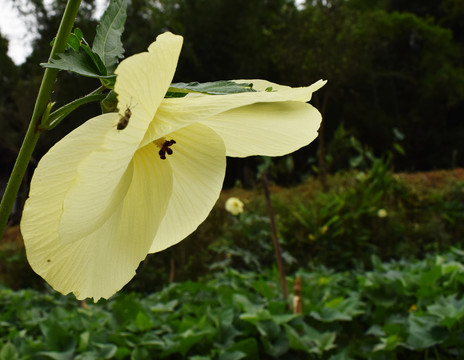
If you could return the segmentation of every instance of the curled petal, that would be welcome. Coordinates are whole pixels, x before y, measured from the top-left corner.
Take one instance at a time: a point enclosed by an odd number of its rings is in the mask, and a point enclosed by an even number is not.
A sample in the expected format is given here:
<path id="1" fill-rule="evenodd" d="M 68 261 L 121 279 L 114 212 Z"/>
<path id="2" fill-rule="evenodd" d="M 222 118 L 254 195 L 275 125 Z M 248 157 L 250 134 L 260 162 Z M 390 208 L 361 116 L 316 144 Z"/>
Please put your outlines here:
<path id="1" fill-rule="evenodd" d="M 67 193 L 64 203 L 64 209 L 60 225 L 60 235 L 63 241 L 73 241 L 92 232 L 107 219 L 115 205 L 121 200 L 119 196 L 127 189 L 128 184 L 121 180 L 125 179 L 124 174 L 148 127 L 172 80 L 182 44 L 182 37 L 167 33 L 159 35 L 156 42 L 151 44 L 147 52 L 135 55 L 124 60 L 118 67 L 116 71 L 118 77 L 114 88 L 118 92 L 120 104 L 126 104 L 132 108 L 128 126 L 122 130 L 118 130 L 116 126 L 120 116 L 112 113 L 113 120 L 104 134 L 100 134 L 101 142 L 79 162 L 76 178 Z M 85 136 L 92 136 L 93 127 L 100 117 L 89 121 L 82 126 L 89 130 Z"/>
<path id="2" fill-rule="evenodd" d="M 166 213 L 149 252 L 157 252 L 175 244 L 183 239 L 197 228 L 205 219 L 218 199 L 225 174 L 226 161 L 224 144 L 221 138 L 209 128 L 199 124 L 194 124 L 169 135 L 166 139 L 174 139 L 177 143 L 172 146 L 173 154 L 166 157 L 166 160 L 161 160 L 169 163 L 172 169 L 173 177 L 173 192 Z"/>
<path id="3" fill-rule="evenodd" d="M 279 156 L 287 154 L 307 145 L 317 137 L 321 119 L 319 111 L 309 104 L 296 101 L 287 101 L 289 102 L 259 103 L 237 108 L 220 114 L 199 123 L 209 126 L 221 136 L 226 146 L 227 156 L 238 157 L 244 157 L 254 155 Z"/>
<path id="4" fill-rule="evenodd" d="M 325 85 L 327 81 L 323 80 L 320 80 L 307 87 L 302 87 L 294 88 L 287 86 L 278 84 L 264 80 L 258 79 L 248 79 L 244 80 L 234 80 L 234 82 L 239 83 L 253 83 L 253 89 L 257 90 L 261 92 L 276 92 L 281 94 L 287 92 L 292 93 L 292 101 L 299 101 L 306 102 L 310 101 L 313 93 L 318 90 Z M 300 96 L 296 96 L 297 93 Z"/>
<path id="5" fill-rule="evenodd" d="M 161 162 L 153 161 L 156 149 L 151 145 L 137 151 L 128 167 L 131 180 L 126 193 L 121 202 L 114 209 L 110 217 L 91 233 L 70 243 L 61 241 L 58 230 L 61 207 L 66 192 L 67 184 L 72 181 L 72 176 L 75 171 L 72 164 L 57 162 L 61 155 L 73 150 L 71 146 L 62 147 L 59 142 L 40 162 L 32 182 L 30 196 L 26 203 L 21 224 L 21 230 L 24 238 L 28 259 L 33 269 L 57 290 L 65 294 L 72 291 L 79 300 L 91 296 L 96 302 L 100 297 L 108 298 L 125 285 L 134 275 L 137 267 L 147 254 L 168 203 L 172 188 L 172 175 L 170 167 Z"/>
<path id="6" fill-rule="evenodd" d="M 183 41 L 182 37 L 168 32 L 158 36 L 156 41 L 150 45 L 147 52 L 134 55 L 125 59 L 116 69 L 117 78 L 115 86 L 115 90 L 118 95 L 118 103 L 120 114 L 123 115 L 126 108 L 130 108 L 132 115 L 131 114 L 129 125 L 137 129 L 137 144 L 143 137 L 149 124 L 153 119 L 173 79 Z M 128 135 L 128 137 L 131 137 L 130 131 L 125 130 L 120 132 Z M 162 132 L 161 128 L 156 131 Z"/>
<path id="7" fill-rule="evenodd" d="M 206 120 L 213 117 L 230 110 L 249 105 L 259 103 L 268 103 L 292 101 L 303 102 L 308 101 L 311 97 L 312 92 L 324 85 L 325 81 L 320 81 L 308 87 L 292 88 L 275 84 L 261 80 L 252 80 L 256 82 L 259 88 L 267 85 L 275 87 L 278 91 L 248 92 L 224 95 L 216 95 L 190 94 L 182 98 L 173 98 L 165 99 L 159 107 L 154 120 L 150 125 L 144 139 L 141 144 L 142 145 L 154 140 L 159 137 L 193 123 Z M 239 82 L 249 82 L 246 80 L 236 81 Z M 160 129 L 165 130 L 163 134 Z"/>

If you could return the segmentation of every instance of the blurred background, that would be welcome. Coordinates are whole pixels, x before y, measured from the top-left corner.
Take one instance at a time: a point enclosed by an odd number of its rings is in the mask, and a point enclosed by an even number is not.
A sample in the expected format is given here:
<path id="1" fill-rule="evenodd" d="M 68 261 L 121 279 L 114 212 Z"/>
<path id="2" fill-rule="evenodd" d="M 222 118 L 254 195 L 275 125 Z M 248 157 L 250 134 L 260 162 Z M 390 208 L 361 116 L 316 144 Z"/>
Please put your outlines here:
<path id="1" fill-rule="evenodd" d="M 273 179 L 283 185 L 297 184 L 310 175 L 322 172 L 333 173 L 350 167 L 358 152 L 352 139 L 357 139 L 376 156 L 392 150 L 397 154 L 392 161 L 395 171 L 416 171 L 453 168 L 464 164 L 464 124 L 462 117 L 464 106 L 464 3 L 460 0 L 427 1 L 369 0 L 343 0 L 295 2 L 291 0 L 156 0 L 131 0 L 123 40 L 127 56 L 145 50 L 158 34 L 168 30 L 184 36 L 185 42 L 174 81 L 211 81 L 225 79 L 261 78 L 292 86 L 308 85 L 320 79 L 328 79 L 327 85 L 315 94 L 312 102 L 323 114 L 324 122 L 319 139 L 309 146 L 287 157 L 272 160 L 274 167 Z M 22 64 L 16 65 L 7 54 L 9 41 L 0 34 L 0 111 L 1 183 L 3 187 L 10 172 L 31 114 L 43 70 L 38 64 L 46 61 L 65 4 L 64 0 L 21 0 L 12 3 L 23 15 L 30 27 L 26 39 L 32 42 L 32 51 Z M 41 138 L 34 157 L 36 162 L 58 140 L 69 131 L 100 111 L 98 105 L 89 105 L 69 118 L 65 124 Z M 61 73 L 54 95 L 57 106 L 89 92 L 98 85 L 95 81 Z M 256 169 L 261 160 L 250 158 L 242 160 L 231 159 L 225 185 L 230 188 L 238 180 L 246 186 L 254 185 Z M 82 29 L 89 43 L 93 38 L 97 21 L 94 17 L 97 5 L 94 0 L 84 0 L 75 26 Z"/>
<path id="2" fill-rule="evenodd" d="M 329 82 L 315 94 L 311 102 L 324 116 L 318 140 L 290 155 L 278 158 L 229 159 L 224 187 L 226 195 L 237 191 L 248 201 L 246 205 L 252 220 L 239 222 L 236 235 L 223 209 L 214 212 L 193 236 L 196 240 L 180 244 L 181 251 L 173 251 L 185 276 L 198 273 L 188 267 L 198 265 L 200 274 L 216 255 L 207 248 L 224 238 L 235 238 L 233 247 L 242 241 L 244 248 L 250 247 L 249 237 L 269 237 L 265 207 L 262 198 L 258 174 L 265 169 L 272 183 L 289 191 L 274 193 L 281 216 L 277 221 L 280 239 L 292 246 L 295 256 L 305 263 L 309 257 L 330 265 L 353 266 L 352 254 L 358 253 L 357 262 L 367 261 L 372 251 L 385 257 L 421 254 L 425 247 L 436 249 L 460 237 L 461 185 L 443 188 L 447 177 L 420 178 L 410 189 L 390 174 L 460 168 L 464 163 L 464 21 L 464 5 L 462 0 L 425 1 L 369 0 L 294 1 L 290 0 L 130 0 L 123 41 L 127 56 L 145 50 L 158 34 L 168 30 L 184 36 L 185 40 L 174 82 L 181 82 L 260 78 L 291 86 L 304 86 L 325 78 Z M 16 65 L 8 55 L 8 39 L 0 34 L 0 185 L 4 189 L 31 115 L 43 71 L 39 64 L 46 61 L 66 0 L 19 0 L 10 3 L 29 27 L 23 41 L 32 44 L 32 50 L 23 63 Z M 41 137 L 17 201 L 11 224 L 17 223 L 28 192 L 28 185 L 37 161 L 53 144 L 78 125 L 100 112 L 98 103 L 82 107 L 54 130 Z M 58 106 L 90 92 L 99 85 L 96 81 L 61 72 L 53 96 Z M 96 16 L 102 12 L 102 2 L 83 0 L 75 26 L 81 28 L 89 43 L 93 39 L 97 22 Z M 397 209 L 396 221 L 387 226 L 377 217 L 377 210 L 388 207 Z M 205 258 L 189 259 L 190 247 L 204 243 Z M 18 229 L 10 236 L 19 242 L 3 255 L 8 259 L 22 245 Z M 421 188 L 425 183 L 441 189 L 442 193 L 425 193 Z M 159 258 L 168 268 L 171 260 L 169 252 Z M 433 209 L 428 212 L 417 211 L 429 201 Z M 454 172 L 452 178 L 462 179 L 462 172 Z M 408 243 L 412 248 L 397 250 Z M 327 240 L 313 241 L 318 235 Z M 391 210 L 388 221 L 395 218 Z M 167 273 L 160 275 L 167 281 Z"/>
<path id="3" fill-rule="evenodd" d="M 77 126 L 101 112 L 98 104 L 85 105 L 40 139 L 25 178 L 12 217 L 0 245 L 0 359 L 17 352 L 26 358 L 42 349 L 46 358 L 70 359 L 76 353 L 88 354 L 76 358 L 148 358 L 231 359 L 425 359 L 451 359 L 463 359 L 464 319 L 464 167 L 464 0 L 128 0 L 128 15 L 123 41 L 127 56 L 144 51 L 157 35 L 167 30 L 184 36 L 184 44 L 174 81 L 181 82 L 260 78 L 290 86 L 306 86 L 322 78 L 329 81 L 310 101 L 324 116 L 318 139 L 310 145 L 284 157 L 229 159 L 223 193 L 206 221 L 184 241 L 160 253 L 150 255 L 141 264 L 134 279 L 110 301 L 77 308 L 75 298 L 54 293 L 29 267 L 19 228 L 21 210 L 28 193 L 28 185 L 37 162 L 50 147 Z M 22 40 L 33 47 L 24 61 L 10 58 L 8 35 L 21 31 L 3 15 L 0 39 L 0 194 L 4 189 L 28 125 L 44 70 L 38 65 L 46 61 L 66 0 L 12 0 L 8 2 L 28 27 Z M 99 82 L 60 72 L 53 96 L 56 108 L 97 88 Z M 271 239 L 273 235 L 279 240 L 290 293 L 302 292 L 303 317 L 288 316 L 288 299 L 280 293 L 275 254 Z M 97 0 L 83 0 L 76 24 L 91 43 L 104 3 Z M 223 206 L 231 196 L 245 203 L 242 213 L 230 214 Z M 275 229 L 264 192 L 270 190 Z M 270 184 L 261 180 L 265 172 Z"/>

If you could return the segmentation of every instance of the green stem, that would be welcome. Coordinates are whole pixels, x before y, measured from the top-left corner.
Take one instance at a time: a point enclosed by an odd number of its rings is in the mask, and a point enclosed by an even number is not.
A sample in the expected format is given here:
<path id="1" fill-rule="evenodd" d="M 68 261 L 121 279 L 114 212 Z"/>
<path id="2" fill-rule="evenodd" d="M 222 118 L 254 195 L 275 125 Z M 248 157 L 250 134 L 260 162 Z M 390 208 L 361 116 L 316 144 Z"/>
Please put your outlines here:
<path id="1" fill-rule="evenodd" d="M 58 70 L 47 68 L 44 74 L 29 126 L 24 139 L 0 205 L 0 234 L 2 234 L 6 225 L 23 178 L 35 147 L 41 132 L 39 128 L 39 125 L 52 93 Z M 71 31 L 80 5 L 81 0 L 68 0 L 57 34 L 54 44 L 51 51 L 50 58 L 55 58 L 57 54 L 63 52 L 66 48 L 67 38 Z"/>
<path id="2" fill-rule="evenodd" d="M 105 94 L 98 94 L 106 88 L 102 87 L 96 90 L 100 91 L 95 91 L 81 98 L 75 100 L 65 105 L 51 114 L 50 115 L 46 124 L 41 124 L 40 129 L 50 130 L 57 126 L 61 121 L 73 111 L 82 105 L 92 102 L 101 101 L 105 99 L 107 95 Z"/>

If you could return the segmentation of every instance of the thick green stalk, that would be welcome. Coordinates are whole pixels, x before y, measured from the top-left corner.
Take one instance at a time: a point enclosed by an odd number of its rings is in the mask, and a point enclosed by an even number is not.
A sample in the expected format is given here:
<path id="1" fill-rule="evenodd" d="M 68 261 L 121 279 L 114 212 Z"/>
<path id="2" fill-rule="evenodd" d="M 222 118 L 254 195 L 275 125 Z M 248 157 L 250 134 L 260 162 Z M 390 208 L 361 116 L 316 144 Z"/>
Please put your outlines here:
<path id="1" fill-rule="evenodd" d="M 53 90 L 54 84 L 59 70 L 47 68 L 44 74 L 30 123 L 17 158 L 0 205 L 0 233 L 2 235 L 7 222 L 26 170 L 41 132 L 39 126 Z M 57 53 L 64 52 L 66 46 L 67 38 L 71 31 L 80 5 L 81 0 L 68 0 L 68 2 L 61 21 L 54 44 L 51 51 L 50 58 L 54 58 Z"/>

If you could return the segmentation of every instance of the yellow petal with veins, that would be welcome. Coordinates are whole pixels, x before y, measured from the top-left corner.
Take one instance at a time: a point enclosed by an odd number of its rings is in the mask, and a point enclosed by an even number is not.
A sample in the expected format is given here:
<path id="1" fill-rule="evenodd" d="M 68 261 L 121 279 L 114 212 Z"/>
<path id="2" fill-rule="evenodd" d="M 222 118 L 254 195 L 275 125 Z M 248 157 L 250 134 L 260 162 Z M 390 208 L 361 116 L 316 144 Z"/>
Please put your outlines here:
<path id="1" fill-rule="evenodd" d="M 119 100 L 120 108 L 131 105 L 131 115 L 128 126 L 123 130 L 117 130 L 116 124 L 120 117 L 115 115 L 114 123 L 102 136 L 101 143 L 97 146 L 84 158 L 79 163 L 75 180 L 68 191 L 64 201 L 64 209 L 59 227 L 60 236 L 63 241 L 73 241 L 90 233 L 108 218 L 116 204 L 121 200 L 118 196 L 122 194 L 128 185 L 121 181 L 129 163 L 143 138 L 147 129 L 173 78 L 182 44 L 182 37 L 166 33 L 159 36 L 146 52 L 125 59 L 118 67 L 116 71 L 118 75 L 115 87 Z"/>
<path id="2" fill-rule="evenodd" d="M 210 127 L 222 137 L 226 147 L 226 156 L 245 157 L 253 155 L 279 156 L 287 154 L 307 145 L 317 137 L 321 119 L 319 111 L 309 104 L 296 101 L 289 101 L 285 102 L 259 103 L 241 107 L 219 114 L 200 123 Z"/>
<path id="3" fill-rule="evenodd" d="M 154 145 L 150 145 L 136 152 L 122 178 L 127 178 L 130 184 L 120 202 L 114 206 L 109 217 L 90 233 L 71 242 L 62 242 L 58 230 L 62 205 L 70 184 L 74 181 L 77 163 L 81 152 L 85 154 L 94 147 L 99 132 L 105 128 L 104 123 L 112 123 L 111 115 L 103 115 L 96 121 L 90 121 L 75 130 L 54 146 L 40 161 L 31 184 L 31 192 L 24 209 L 21 230 L 24 238 L 28 259 L 33 269 L 57 290 L 65 294 L 72 292 L 80 299 L 92 296 L 95 301 L 102 297 L 107 298 L 124 286 L 135 274 L 136 269 L 149 250 L 168 204 L 172 189 L 172 171 L 167 163 L 152 161 L 157 151 Z"/>
<path id="4" fill-rule="evenodd" d="M 165 216 L 161 224 L 151 247 L 150 252 L 160 251 L 179 242 L 196 229 L 207 216 L 217 200 L 222 187 L 226 164 L 225 149 L 223 141 L 214 131 L 200 124 L 194 124 L 170 134 L 165 138 L 168 140 L 172 139 L 177 142 L 172 146 L 173 154 L 166 156 L 166 160 L 160 160 L 167 162 L 171 167 L 173 175 L 173 190 Z"/>

